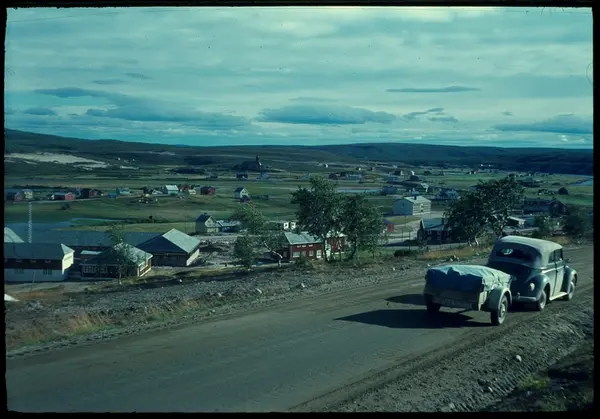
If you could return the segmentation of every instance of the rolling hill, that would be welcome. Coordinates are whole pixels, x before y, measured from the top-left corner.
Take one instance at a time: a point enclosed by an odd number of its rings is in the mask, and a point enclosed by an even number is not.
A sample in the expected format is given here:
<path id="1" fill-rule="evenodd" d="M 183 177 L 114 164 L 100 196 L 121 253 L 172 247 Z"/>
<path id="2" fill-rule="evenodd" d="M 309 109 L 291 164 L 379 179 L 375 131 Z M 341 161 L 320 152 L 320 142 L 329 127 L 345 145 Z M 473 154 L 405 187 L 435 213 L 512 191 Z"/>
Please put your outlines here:
<path id="1" fill-rule="evenodd" d="M 112 140 L 86 140 L 5 129 L 5 156 L 14 153 L 33 153 L 37 152 L 62 153 L 98 161 L 114 162 L 118 158 L 135 161 L 137 165 L 159 165 L 210 166 L 231 167 L 242 160 L 251 159 L 258 153 L 263 160 L 283 163 L 314 162 L 335 162 L 352 164 L 376 162 L 422 166 L 436 166 L 440 167 L 457 166 L 475 167 L 481 164 L 492 164 L 501 169 L 519 171 L 531 171 L 585 175 L 593 175 L 593 151 L 544 148 L 466 147 L 420 144 L 380 143 L 313 146 L 249 146 L 203 147 L 143 143 Z M 13 163 L 5 166 L 5 173 L 12 173 Z"/>

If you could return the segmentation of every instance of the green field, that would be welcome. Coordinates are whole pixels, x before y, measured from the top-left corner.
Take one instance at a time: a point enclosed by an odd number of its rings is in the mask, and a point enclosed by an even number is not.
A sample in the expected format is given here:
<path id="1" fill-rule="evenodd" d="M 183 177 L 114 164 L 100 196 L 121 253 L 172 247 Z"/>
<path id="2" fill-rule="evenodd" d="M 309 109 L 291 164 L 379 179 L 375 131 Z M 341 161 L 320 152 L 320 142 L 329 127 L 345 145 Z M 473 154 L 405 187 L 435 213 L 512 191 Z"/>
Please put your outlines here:
<path id="1" fill-rule="evenodd" d="M 92 187 L 101 189 L 106 192 L 112 192 L 118 187 L 128 187 L 133 191 L 139 192 L 144 186 L 159 188 L 166 184 L 192 183 L 200 186 L 209 185 L 217 188 L 217 196 L 186 195 L 181 198 L 156 195 L 158 203 L 140 204 L 137 198 L 123 196 L 116 199 L 103 198 L 69 202 L 70 208 L 64 210 L 65 202 L 35 202 L 33 206 L 34 222 L 70 221 L 74 218 L 88 218 L 130 220 L 134 230 L 156 230 L 156 225 L 139 223 L 148 221 L 150 216 L 165 228 L 169 222 L 178 227 L 169 227 L 185 230 L 193 229 L 192 222 L 205 211 L 218 219 L 228 219 L 241 204 L 234 199 L 234 189 L 244 185 L 252 196 L 269 195 L 269 200 L 253 199 L 254 203 L 268 218 L 292 218 L 297 208 L 290 203 L 291 193 L 300 186 L 308 186 L 309 182 L 302 172 L 283 172 L 272 175 L 272 180 L 263 181 L 234 179 L 232 175 L 209 180 L 204 176 L 174 175 L 168 174 L 149 176 L 143 179 L 103 179 L 93 175 L 79 176 L 76 180 L 68 176 L 40 176 L 33 178 L 5 177 L 5 187 L 32 185 L 51 188 L 35 193 L 41 197 L 60 187 Z M 537 196 L 538 189 L 547 189 L 556 192 L 562 185 L 568 189 L 570 195 L 554 195 L 564 203 L 593 206 L 593 186 L 571 186 L 581 180 L 580 176 L 552 175 L 540 177 L 543 182 L 539 188 L 526 188 L 526 196 Z M 464 190 L 474 185 L 480 180 L 484 181 L 501 178 L 506 174 L 491 174 L 484 173 L 476 175 L 456 174 L 441 176 L 427 176 L 424 180 L 432 186 L 453 188 Z M 28 205 L 23 203 L 5 203 L 5 222 L 26 222 L 28 215 Z M 369 181 L 359 185 L 356 181 L 337 181 L 337 188 L 379 188 L 386 184 L 378 173 L 368 172 Z M 373 202 L 382 214 L 389 214 L 396 196 L 369 195 L 368 199 Z M 446 205 L 434 202 L 433 210 L 444 210 Z M 404 217 L 399 217 L 397 224 L 403 224 Z M 86 224 L 95 224 L 89 220 Z M 165 168 L 157 168 L 159 172 Z"/>

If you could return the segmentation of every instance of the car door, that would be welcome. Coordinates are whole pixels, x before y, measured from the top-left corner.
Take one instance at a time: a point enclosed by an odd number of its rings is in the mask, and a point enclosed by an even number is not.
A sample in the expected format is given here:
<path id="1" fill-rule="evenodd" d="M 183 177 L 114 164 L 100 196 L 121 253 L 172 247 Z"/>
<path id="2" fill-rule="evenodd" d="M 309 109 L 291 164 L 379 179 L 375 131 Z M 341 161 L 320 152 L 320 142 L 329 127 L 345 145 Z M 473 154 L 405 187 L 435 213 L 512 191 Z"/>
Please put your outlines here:
<path id="1" fill-rule="evenodd" d="M 563 256 L 563 249 L 559 249 L 554 252 L 554 256 L 556 269 L 556 275 L 555 286 L 553 290 L 553 295 L 557 295 L 559 293 L 563 291 L 563 286 L 565 275 L 565 262 Z"/>
<path id="2" fill-rule="evenodd" d="M 556 293 L 557 286 L 556 285 L 557 281 L 556 270 L 557 272 L 556 265 L 556 251 L 550 253 L 547 268 L 543 271 L 548 278 L 551 289 L 549 297 L 550 298 L 557 294 Z"/>

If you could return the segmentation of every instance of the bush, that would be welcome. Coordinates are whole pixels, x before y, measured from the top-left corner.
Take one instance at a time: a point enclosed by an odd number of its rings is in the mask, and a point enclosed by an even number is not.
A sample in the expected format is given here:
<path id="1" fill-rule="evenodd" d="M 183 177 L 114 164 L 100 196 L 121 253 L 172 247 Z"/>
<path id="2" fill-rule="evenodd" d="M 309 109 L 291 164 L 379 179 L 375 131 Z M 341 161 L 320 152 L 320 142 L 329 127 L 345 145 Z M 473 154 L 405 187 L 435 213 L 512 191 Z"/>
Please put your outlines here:
<path id="1" fill-rule="evenodd" d="M 418 253 L 419 252 L 415 250 L 403 249 L 399 249 L 395 251 L 394 252 L 394 257 L 407 257 L 416 256 Z"/>
<path id="2" fill-rule="evenodd" d="M 299 267 L 300 268 L 312 268 L 313 266 L 313 261 L 304 256 L 300 256 L 295 262 L 295 266 Z"/>

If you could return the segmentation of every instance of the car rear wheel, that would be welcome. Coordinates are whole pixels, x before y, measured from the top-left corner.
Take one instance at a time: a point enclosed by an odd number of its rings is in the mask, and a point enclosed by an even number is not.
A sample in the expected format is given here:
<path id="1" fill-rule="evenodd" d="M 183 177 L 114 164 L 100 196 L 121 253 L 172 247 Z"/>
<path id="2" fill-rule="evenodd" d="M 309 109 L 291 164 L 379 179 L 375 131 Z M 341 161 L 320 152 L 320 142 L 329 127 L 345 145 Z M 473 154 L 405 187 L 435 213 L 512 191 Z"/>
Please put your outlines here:
<path id="1" fill-rule="evenodd" d="M 571 301 L 573 298 L 575 290 L 576 285 L 574 281 L 571 281 L 569 287 L 567 295 L 565 295 L 562 299 L 565 301 Z"/>
<path id="2" fill-rule="evenodd" d="M 508 310 L 508 300 L 506 296 L 507 295 L 503 295 L 498 310 L 492 311 L 490 315 L 491 319 L 491 323 L 495 326 L 502 325 L 506 317 Z"/>
<path id="3" fill-rule="evenodd" d="M 540 296 L 540 299 L 536 302 L 535 307 L 537 311 L 543 311 L 546 305 L 547 301 L 547 295 L 545 290 L 543 290 Z"/>

